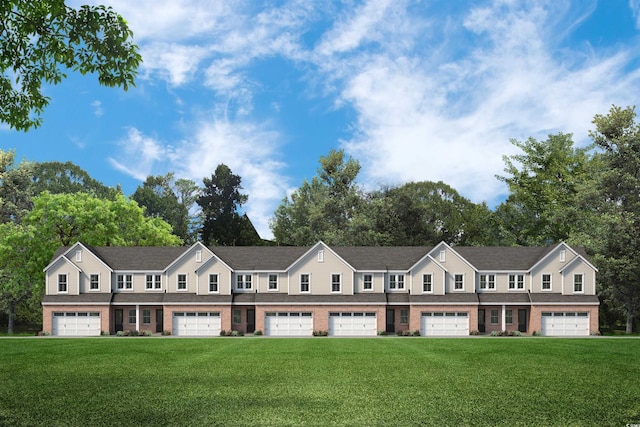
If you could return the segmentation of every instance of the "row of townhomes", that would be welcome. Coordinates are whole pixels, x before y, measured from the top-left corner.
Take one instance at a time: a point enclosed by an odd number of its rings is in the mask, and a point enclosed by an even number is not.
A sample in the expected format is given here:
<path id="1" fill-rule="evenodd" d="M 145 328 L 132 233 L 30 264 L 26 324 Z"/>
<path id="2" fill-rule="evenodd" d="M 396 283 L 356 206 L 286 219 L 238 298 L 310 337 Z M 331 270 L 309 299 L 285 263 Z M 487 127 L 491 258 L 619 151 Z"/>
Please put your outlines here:
<path id="1" fill-rule="evenodd" d="M 518 331 L 528 334 L 571 336 L 587 335 L 598 330 L 598 299 L 596 295 L 596 269 L 589 261 L 583 249 L 571 247 L 564 243 L 546 247 L 453 247 L 443 242 L 433 247 L 332 247 L 319 242 L 311 247 L 207 247 L 200 243 L 187 247 L 91 247 L 80 243 L 59 249 L 46 269 L 46 294 L 43 299 L 43 330 L 54 335 L 96 335 L 120 331 L 163 332 L 178 336 L 218 336 L 220 331 L 261 332 L 270 336 L 311 336 L 314 331 L 325 331 L 334 336 L 374 336 L 382 332 L 419 331 L 422 336 L 456 336 L 497 331 Z"/>

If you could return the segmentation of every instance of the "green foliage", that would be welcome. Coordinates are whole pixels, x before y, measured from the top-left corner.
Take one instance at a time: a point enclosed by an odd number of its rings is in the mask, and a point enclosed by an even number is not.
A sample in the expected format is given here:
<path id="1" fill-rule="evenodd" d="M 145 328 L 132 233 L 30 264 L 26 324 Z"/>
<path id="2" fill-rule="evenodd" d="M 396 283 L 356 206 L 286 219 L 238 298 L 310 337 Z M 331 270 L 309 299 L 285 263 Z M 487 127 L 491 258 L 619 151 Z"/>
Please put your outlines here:
<path id="1" fill-rule="evenodd" d="M 327 425 L 376 425 L 622 425 L 637 421 L 640 367 L 640 340 L 610 338 L 594 339 L 409 339 L 400 338 L 309 339 L 173 339 L 135 340 L 31 338 L 0 340 L 0 418 L 5 425 Z M 442 398 L 425 398 L 427 390 L 438 390 Z M 497 393 L 509 394 L 509 399 L 486 399 Z M 148 391 L 154 390 L 150 401 Z"/>
<path id="2" fill-rule="evenodd" d="M 37 195 L 45 191 L 54 194 L 71 194 L 83 192 L 98 198 L 113 200 L 117 195 L 122 193 L 120 189 L 108 187 L 93 178 L 83 169 L 71 162 L 63 162 L 52 161 L 52 162 L 33 163 L 32 188 L 33 194 Z"/>
<path id="3" fill-rule="evenodd" d="M 261 239 L 246 214 L 240 215 L 239 208 L 247 201 L 248 196 L 241 193 L 241 177 L 232 173 L 228 166 L 220 164 L 210 178 L 203 178 L 204 187 L 202 192 L 196 201 L 202 210 L 203 222 L 201 232 L 202 241 L 207 245 L 236 246 L 249 246 L 261 244 Z"/>
<path id="4" fill-rule="evenodd" d="M 506 176 L 496 177 L 507 184 L 510 192 L 508 199 L 496 209 L 500 244 L 505 245 L 543 245 L 568 240 L 584 223 L 586 218 L 590 213 L 588 209 L 580 209 L 584 205 L 580 201 L 580 188 L 592 179 L 591 164 L 593 157 L 589 155 L 590 148 L 575 148 L 572 139 L 572 135 L 561 133 L 549 136 L 547 140 L 541 141 L 531 138 L 524 142 L 512 140 L 512 144 L 521 149 L 521 154 L 504 156 Z"/>
<path id="5" fill-rule="evenodd" d="M 125 20 L 110 7 L 85 5 L 77 9 L 65 5 L 64 0 L 35 1 L 25 0 L 5 0 L 0 3 L 0 44 L 3 48 L 0 60 L 0 121 L 7 123 L 13 128 L 25 131 L 42 123 L 40 116 L 50 99 L 42 93 L 42 84 L 57 84 L 61 82 L 67 69 L 82 73 L 97 73 L 100 84 L 110 87 L 121 86 L 126 90 L 133 85 L 138 67 L 142 60 L 137 46 L 131 43 L 132 35 Z"/>
<path id="6" fill-rule="evenodd" d="M 31 177 L 33 173 L 33 164 L 24 161 L 15 165 L 15 151 L 5 151 L 0 149 L 0 223 L 11 222 L 19 223 L 32 207 L 32 203 L 31 199 L 33 192 L 31 185 Z"/>

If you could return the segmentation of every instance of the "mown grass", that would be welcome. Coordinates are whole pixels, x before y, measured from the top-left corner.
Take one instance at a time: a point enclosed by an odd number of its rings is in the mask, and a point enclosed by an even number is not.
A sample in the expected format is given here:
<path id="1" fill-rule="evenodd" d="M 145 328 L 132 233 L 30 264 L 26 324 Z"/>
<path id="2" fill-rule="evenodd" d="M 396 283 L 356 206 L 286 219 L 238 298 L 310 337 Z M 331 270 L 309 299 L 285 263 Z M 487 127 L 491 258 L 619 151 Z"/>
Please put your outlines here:
<path id="1" fill-rule="evenodd" d="M 0 339 L 0 425 L 124 425 L 529 425 L 622 425 L 640 422 L 640 339 L 576 339 L 514 338 L 447 339 L 403 338 L 347 339 L 308 338 L 304 339 L 236 338 L 197 339 L 135 338 L 57 339 L 49 338 Z"/>

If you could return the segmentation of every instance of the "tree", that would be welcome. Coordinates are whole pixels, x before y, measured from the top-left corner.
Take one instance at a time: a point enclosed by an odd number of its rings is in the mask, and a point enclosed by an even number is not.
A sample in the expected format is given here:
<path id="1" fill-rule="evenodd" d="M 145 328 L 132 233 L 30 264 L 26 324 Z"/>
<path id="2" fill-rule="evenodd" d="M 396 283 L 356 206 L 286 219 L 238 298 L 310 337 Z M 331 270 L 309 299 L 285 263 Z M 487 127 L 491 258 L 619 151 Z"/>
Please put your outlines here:
<path id="1" fill-rule="evenodd" d="M 3 48 L 0 62 L 0 120 L 19 130 L 26 131 L 41 124 L 40 116 L 50 99 L 42 93 L 42 84 L 58 84 L 65 76 L 65 69 L 87 73 L 97 73 L 99 83 L 109 87 L 122 86 L 126 91 L 129 86 L 133 86 L 138 67 L 142 60 L 137 46 L 132 43 L 132 34 L 125 20 L 110 7 L 85 5 L 77 9 L 65 5 L 64 0 L 33 1 L 29 0 L 5 0 L 0 3 L 0 44 Z"/>
<path id="2" fill-rule="evenodd" d="M 237 210 L 248 200 L 248 196 L 241 193 L 241 177 L 232 173 L 231 169 L 223 164 L 219 164 L 210 179 L 205 177 L 203 181 L 204 187 L 202 193 L 197 199 L 197 204 L 202 208 L 203 222 L 201 232 L 202 241 L 207 245 L 240 246 L 253 244 L 243 240 L 243 230 L 247 225 Z"/>
<path id="3" fill-rule="evenodd" d="M 321 157 L 317 176 L 309 182 L 305 180 L 300 187 L 291 196 L 284 199 L 277 209 L 270 225 L 276 240 L 279 244 L 292 245 L 309 245 L 321 240 L 333 245 L 347 245 L 353 243 L 353 227 L 361 225 L 353 222 L 363 202 L 363 195 L 355 181 L 360 169 L 360 163 L 351 158 L 346 159 L 343 150 L 331 150 L 327 156 Z"/>
<path id="4" fill-rule="evenodd" d="M 188 213 L 188 235 L 185 239 L 185 243 L 195 243 L 198 239 L 198 232 L 202 225 L 202 213 L 200 208 L 196 202 L 201 193 L 201 189 L 194 181 L 187 179 L 177 179 L 174 183 L 174 190 L 180 204 L 184 206 Z"/>
<path id="5" fill-rule="evenodd" d="M 22 219 L 30 210 L 32 206 L 32 201 L 31 201 L 33 190 L 31 186 L 31 178 L 33 171 L 33 164 L 24 161 L 16 165 L 15 162 L 15 152 L 0 150 L 0 223 L 13 222 L 19 223 Z"/>
<path id="6" fill-rule="evenodd" d="M 0 224 L 0 275 L 0 309 L 8 315 L 8 333 L 12 334 L 14 330 L 15 313 L 19 305 L 24 303 L 36 296 L 39 304 L 43 290 L 43 278 L 42 269 L 46 265 L 52 254 L 42 246 L 38 244 L 37 233 L 34 227 L 22 224 L 9 223 Z"/>
<path id="7" fill-rule="evenodd" d="M 488 232 L 491 226 L 491 213 L 485 203 L 477 205 L 462 196 L 454 189 L 445 183 L 424 181 L 408 183 L 398 187 L 384 189 L 371 195 L 370 206 L 360 211 L 364 214 L 370 216 L 369 226 L 374 228 L 381 241 L 377 244 L 418 246 L 423 245 L 434 245 L 442 241 L 455 245 L 477 245 L 486 244 L 492 233 Z"/>
<path id="8" fill-rule="evenodd" d="M 45 191 L 54 194 L 68 193 L 67 194 L 83 192 L 96 197 L 104 199 L 114 199 L 116 195 L 122 193 L 120 189 L 108 187 L 90 176 L 86 171 L 70 161 L 64 163 L 56 161 L 35 163 L 34 162 L 33 167 L 32 186 L 33 194 L 37 195 Z"/>
<path id="9" fill-rule="evenodd" d="M 511 140 L 512 144 L 519 148 L 523 153 L 510 156 L 504 156 L 506 176 L 496 176 L 499 180 L 506 183 L 510 193 L 507 200 L 496 209 L 496 215 L 499 219 L 500 229 L 499 241 L 503 244 L 532 245 L 543 245 L 567 240 L 578 228 L 576 218 L 587 215 L 587 211 L 579 212 L 579 190 L 584 183 L 591 179 L 591 163 L 590 148 L 575 148 L 572 139 L 572 135 L 561 133 L 549 136 L 547 140 L 541 141 L 531 138 L 524 142 Z"/>
<path id="10" fill-rule="evenodd" d="M 600 269 L 599 279 L 604 287 L 604 295 L 609 296 L 622 310 L 626 318 L 626 333 L 632 333 L 634 317 L 640 308 L 640 126 L 635 121 L 636 115 L 634 106 L 623 109 L 614 105 L 606 116 L 596 115 L 593 121 L 596 129 L 589 134 L 597 146 L 604 150 L 603 159 L 605 167 L 601 174 L 598 190 L 598 215 L 602 218 L 604 225 L 596 236 L 599 243 L 599 251 L 594 259 Z"/>
<path id="11" fill-rule="evenodd" d="M 188 210 L 186 206 L 181 204 L 173 189 L 174 181 L 174 173 L 169 173 L 163 176 L 148 176 L 142 185 L 138 187 L 131 197 L 134 200 L 141 206 L 145 208 L 145 212 L 148 216 L 153 217 L 161 218 L 171 225 L 173 233 L 186 241 L 190 240 Z"/>

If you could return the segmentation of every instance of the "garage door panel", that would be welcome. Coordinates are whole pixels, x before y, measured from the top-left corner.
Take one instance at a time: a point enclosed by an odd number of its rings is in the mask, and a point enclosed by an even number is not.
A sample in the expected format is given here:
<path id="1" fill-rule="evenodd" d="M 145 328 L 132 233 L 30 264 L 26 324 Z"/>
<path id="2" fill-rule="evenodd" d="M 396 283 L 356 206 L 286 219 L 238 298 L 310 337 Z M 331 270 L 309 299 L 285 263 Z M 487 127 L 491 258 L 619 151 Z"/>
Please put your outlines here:
<path id="1" fill-rule="evenodd" d="M 427 336 L 465 336 L 469 334 L 469 324 L 468 313 L 464 312 L 424 312 L 421 316 L 421 334 Z"/>
<path id="2" fill-rule="evenodd" d="M 52 322 L 52 335 L 59 336 L 99 336 L 101 331 L 100 312 L 57 312 L 53 313 Z"/>
<path id="3" fill-rule="evenodd" d="M 217 312 L 174 312 L 173 317 L 172 334 L 179 336 L 219 336 L 221 327 L 220 314 Z"/>
<path id="4" fill-rule="evenodd" d="M 329 335 L 336 336 L 373 336 L 377 335 L 377 317 L 375 312 L 333 312 L 329 314 Z"/>
<path id="5" fill-rule="evenodd" d="M 265 314 L 265 335 L 272 336 L 308 336 L 312 335 L 313 327 L 313 317 L 311 312 L 270 312 Z"/>
<path id="6" fill-rule="evenodd" d="M 588 336 L 590 332 L 589 329 L 589 316 L 587 312 L 543 312 L 541 321 L 542 335 L 549 336 Z"/>

